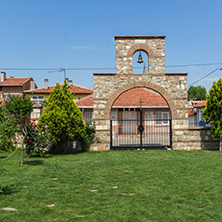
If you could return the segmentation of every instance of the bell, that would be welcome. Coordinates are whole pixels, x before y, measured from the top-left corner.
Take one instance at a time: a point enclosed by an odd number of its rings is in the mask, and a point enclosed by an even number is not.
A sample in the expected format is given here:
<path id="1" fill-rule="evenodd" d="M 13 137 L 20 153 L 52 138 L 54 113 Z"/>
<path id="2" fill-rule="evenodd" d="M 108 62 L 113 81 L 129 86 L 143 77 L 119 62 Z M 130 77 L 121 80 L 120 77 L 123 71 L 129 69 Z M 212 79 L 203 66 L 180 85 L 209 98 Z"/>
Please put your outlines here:
<path id="1" fill-rule="evenodd" d="M 140 54 L 139 54 L 137 63 L 143 63 L 143 58 L 142 60 L 141 51 Z"/>

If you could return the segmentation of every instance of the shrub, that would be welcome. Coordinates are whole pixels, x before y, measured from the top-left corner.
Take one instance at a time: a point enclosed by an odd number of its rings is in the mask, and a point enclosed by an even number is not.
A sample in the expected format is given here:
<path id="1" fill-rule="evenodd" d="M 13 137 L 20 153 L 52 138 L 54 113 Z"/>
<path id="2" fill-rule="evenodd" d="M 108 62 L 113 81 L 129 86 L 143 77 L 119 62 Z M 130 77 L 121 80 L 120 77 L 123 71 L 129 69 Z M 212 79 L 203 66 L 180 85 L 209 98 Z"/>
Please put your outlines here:
<path id="1" fill-rule="evenodd" d="M 93 121 L 86 121 L 85 126 L 86 124 L 85 130 L 84 134 L 83 132 L 81 139 L 80 137 L 80 141 L 82 146 L 83 151 L 87 151 L 92 143 L 94 142 L 95 136 L 95 125 Z"/>
<path id="2" fill-rule="evenodd" d="M 22 125 L 26 125 L 26 133 L 27 133 L 25 138 L 24 141 L 26 149 L 27 156 L 30 157 L 33 151 L 36 150 L 42 157 L 42 151 L 43 153 L 44 149 L 48 147 L 49 139 L 49 134 L 47 128 L 47 126 L 43 127 L 42 128 L 41 124 L 35 124 L 35 120 L 31 121 L 30 119 L 25 120 L 24 118 L 21 122 Z"/>
<path id="3" fill-rule="evenodd" d="M 66 81 L 65 80 L 61 90 L 59 83 L 57 83 L 53 90 L 50 93 L 50 95 L 47 101 L 47 105 L 40 118 L 39 123 L 45 126 L 47 125 L 50 133 L 51 139 L 57 142 L 59 149 L 58 151 L 65 154 L 66 150 L 67 142 L 70 140 L 74 140 L 78 141 L 82 138 L 85 131 L 85 125 L 83 122 L 82 113 L 74 102 L 73 100 L 73 96 L 71 92 L 68 88 Z"/>
<path id="4" fill-rule="evenodd" d="M 15 135 L 19 128 L 16 121 L 15 120 L 11 115 L 7 113 L 3 107 L 0 107 L 0 149 L 3 150 L 7 150 L 14 149 L 13 141 L 15 141 Z"/>

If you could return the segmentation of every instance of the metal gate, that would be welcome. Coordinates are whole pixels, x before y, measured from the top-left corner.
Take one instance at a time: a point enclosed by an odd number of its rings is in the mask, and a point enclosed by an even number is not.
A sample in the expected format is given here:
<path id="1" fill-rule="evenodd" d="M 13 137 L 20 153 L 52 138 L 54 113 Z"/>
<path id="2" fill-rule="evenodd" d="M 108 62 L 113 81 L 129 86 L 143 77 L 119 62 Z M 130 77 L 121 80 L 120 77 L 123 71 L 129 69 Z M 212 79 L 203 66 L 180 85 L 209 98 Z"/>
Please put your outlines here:
<path id="1" fill-rule="evenodd" d="M 141 120 L 143 119 L 137 120 L 122 119 L 120 120 L 110 120 L 110 148 L 113 149 L 161 149 L 172 148 L 172 124 L 171 119 L 157 119 Z"/>

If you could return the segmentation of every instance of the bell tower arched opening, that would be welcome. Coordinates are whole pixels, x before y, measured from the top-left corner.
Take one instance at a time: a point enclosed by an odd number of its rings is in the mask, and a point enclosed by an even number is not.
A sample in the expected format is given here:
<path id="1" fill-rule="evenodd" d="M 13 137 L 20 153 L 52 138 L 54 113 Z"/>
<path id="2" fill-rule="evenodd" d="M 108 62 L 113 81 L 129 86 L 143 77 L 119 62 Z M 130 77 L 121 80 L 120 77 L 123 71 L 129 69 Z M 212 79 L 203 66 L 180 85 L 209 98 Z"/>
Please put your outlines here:
<path id="1" fill-rule="evenodd" d="M 148 68 L 149 60 L 148 54 L 144 51 L 143 50 L 140 50 L 136 51 L 133 55 L 133 59 L 132 57 L 133 63 L 133 74 L 148 74 L 149 72 Z"/>

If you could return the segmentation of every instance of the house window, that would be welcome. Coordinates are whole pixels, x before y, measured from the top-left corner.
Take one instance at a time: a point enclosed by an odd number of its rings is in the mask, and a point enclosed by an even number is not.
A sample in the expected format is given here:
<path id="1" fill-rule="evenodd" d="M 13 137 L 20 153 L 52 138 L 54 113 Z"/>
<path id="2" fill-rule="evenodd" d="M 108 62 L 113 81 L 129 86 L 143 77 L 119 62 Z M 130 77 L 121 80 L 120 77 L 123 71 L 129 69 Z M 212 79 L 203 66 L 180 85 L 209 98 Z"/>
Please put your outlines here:
<path id="1" fill-rule="evenodd" d="M 93 113 L 91 112 L 86 112 L 85 115 L 85 121 L 91 121 L 93 118 Z"/>
<path id="2" fill-rule="evenodd" d="M 10 98 L 9 95 L 3 95 L 3 99 L 5 99 L 5 100 Z"/>
<path id="3" fill-rule="evenodd" d="M 44 96 L 34 96 L 32 97 L 32 101 L 33 101 L 35 105 L 40 105 L 43 100 L 44 100 Z"/>
<path id="4" fill-rule="evenodd" d="M 166 112 L 157 112 L 156 115 L 156 125 L 168 125 L 169 123 L 169 121 L 168 121 L 170 118 L 170 113 Z"/>

